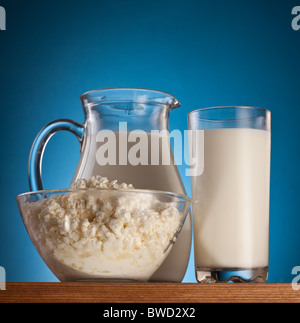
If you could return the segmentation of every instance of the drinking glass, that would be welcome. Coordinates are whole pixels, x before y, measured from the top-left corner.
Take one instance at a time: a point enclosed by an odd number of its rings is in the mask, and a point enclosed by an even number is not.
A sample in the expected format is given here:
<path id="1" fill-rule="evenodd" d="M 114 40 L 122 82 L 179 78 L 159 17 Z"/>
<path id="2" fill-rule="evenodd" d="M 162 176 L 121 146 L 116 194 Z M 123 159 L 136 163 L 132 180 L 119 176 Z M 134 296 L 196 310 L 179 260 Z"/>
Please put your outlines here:
<path id="1" fill-rule="evenodd" d="M 194 243 L 195 274 L 198 282 L 266 282 L 268 274 L 269 233 L 269 196 L 270 178 L 271 112 L 262 108 L 242 106 L 221 106 L 194 110 L 188 114 L 188 125 L 190 132 L 189 148 L 192 165 L 191 179 Z"/>

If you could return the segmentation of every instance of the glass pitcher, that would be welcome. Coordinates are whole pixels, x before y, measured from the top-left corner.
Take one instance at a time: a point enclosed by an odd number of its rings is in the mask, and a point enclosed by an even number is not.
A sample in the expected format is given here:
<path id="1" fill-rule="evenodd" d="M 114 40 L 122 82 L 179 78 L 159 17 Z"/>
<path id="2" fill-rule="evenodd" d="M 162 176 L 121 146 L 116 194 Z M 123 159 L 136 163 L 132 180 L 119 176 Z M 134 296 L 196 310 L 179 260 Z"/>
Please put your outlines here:
<path id="1" fill-rule="evenodd" d="M 83 178 L 87 179 L 94 175 L 100 175 L 111 180 L 132 184 L 134 188 L 160 190 L 181 193 L 186 193 L 173 157 L 168 134 L 169 126 L 169 114 L 171 110 L 180 106 L 176 98 L 166 93 L 154 90 L 131 88 L 114 88 L 89 91 L 80 96 L 85 118 L 84 125 L 68 119 L 55 120 L 44 127 L 36 137 L 31 149 L 29 160 L 29 184 L 32 191 L 42 190 L 41 169 L 43 152 L 47 142 L 54 133 L 64 130 L 74 133 L 79 141 L 81 154 L 80 159 L 71 184 L 75 181 Z M 192 231 L 190 213 L 187 218 L 178 239 L 166 260 L 152 277 L 150 281 L 167 281 L 178 282 L 182 281 L 188 264 L 190 252 Z M 165 156 L 169 157 L 167 163 Z"/>

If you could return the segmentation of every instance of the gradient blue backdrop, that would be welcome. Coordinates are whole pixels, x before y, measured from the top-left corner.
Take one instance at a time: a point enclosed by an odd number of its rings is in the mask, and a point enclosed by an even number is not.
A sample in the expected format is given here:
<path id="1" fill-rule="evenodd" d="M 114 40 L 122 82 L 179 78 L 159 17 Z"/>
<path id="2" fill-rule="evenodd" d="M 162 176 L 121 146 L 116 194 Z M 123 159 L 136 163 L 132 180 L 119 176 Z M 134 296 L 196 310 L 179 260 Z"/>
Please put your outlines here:
<path id="1" fill-rule="evenodd" d="M 300 88 L 299 84 L 300 66 L 300 31 L 294 31 L 291 27 L 291 11 L 300 1 L 207 0 L 201 1 L 184 0 L 120 1 L 75 1 L 30 1 L 2 0 L 0 4 L 7 11 L 7 31 L 0 31 L 0 54 L 1 162 L 0 255 L 0 265 L 6 268 L 7 281 L 58 281 L 43 262 L 31 243 L 20 217 L 15 200 L 17 194 L 28 191 L 27 168 L 28 153 L 35 136 L 44 125 L 53 119 L 70 118 L 83 123 L 83 115 L 78 95 L 88 90 L 109 87 L 140 87 L 158 89 L 176 95 L 183 107 L 171 112 L 170 130 L 177 128 L 183 130 L 187 127 L 187 113 L 193 109 L 216 105 L 251 105 L 267 108 L 272 111 L 272 149 L 270 227 L 270 265 L 269 282 L 292 282 L 291 269 L 300 264 L 299 169 L 300 108 L 299 104 Z M 79 158 L 79 147 L 75 136 L 62 132 L 51 139 L 44 155 L 43 180 L 45 188 L 57 188 L 68 187 Z M 195 282 L 193 267 L 193 254 L 184 281 Z M 189 178 L 184 176 L 184 167 L 179 168 L 189 196 L 190 192 Z"/>

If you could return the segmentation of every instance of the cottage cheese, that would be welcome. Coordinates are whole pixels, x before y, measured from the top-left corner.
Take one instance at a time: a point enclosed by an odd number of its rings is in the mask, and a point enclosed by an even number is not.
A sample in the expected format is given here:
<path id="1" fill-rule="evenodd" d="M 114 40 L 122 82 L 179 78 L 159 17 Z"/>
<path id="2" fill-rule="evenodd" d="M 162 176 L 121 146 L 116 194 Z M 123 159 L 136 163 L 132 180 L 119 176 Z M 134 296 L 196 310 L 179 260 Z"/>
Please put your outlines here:
<path id="1" fill-rule="evenodd" d="M 180 226 L 183 216 L 173 204 L 161 202 L 151 194 L 135 194 L 132 185 L 120 184 L 115 181 L 109 182 L 107 178 L 95 176 L 87 180 L 80 180 L 73 184 L 71 188 L 80 188 L 84 190 L 57 195 L 31 203 L 27 203 L 24 207 L 31 237 L 39 247 L 40 254 L 59 279 L 64 281 L 73 280 L 100 279 L 148 280 L 163 261 L 168 254 L 170 243 Z M 120 193 L 116 195 L 111 192 L 116 190 Z M 126 192 L 119 189 L 133 189 Z M 107 190 L 98 190 L 103 187 Z"/>

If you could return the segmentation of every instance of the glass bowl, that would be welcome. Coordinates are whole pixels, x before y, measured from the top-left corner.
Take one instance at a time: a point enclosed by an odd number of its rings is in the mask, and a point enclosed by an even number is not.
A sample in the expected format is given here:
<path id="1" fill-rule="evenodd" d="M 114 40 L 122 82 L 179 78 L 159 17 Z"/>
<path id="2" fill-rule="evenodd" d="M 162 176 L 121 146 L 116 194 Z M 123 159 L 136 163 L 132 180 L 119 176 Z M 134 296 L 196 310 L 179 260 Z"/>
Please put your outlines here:
<path id="1" fill-rule="evenodd" d="M 61 281 L 148 281 L 167 256 L 179 235 L 190 207 L 191 201 L 189 197 L 175 193 L 150 190 L 124 189 L 64 189 L 62 190 L 47 190 L 25 193 L 17 196 L 17 204 L 27 231 L 35 247 L 44 261 L 57 278 Z"/>

